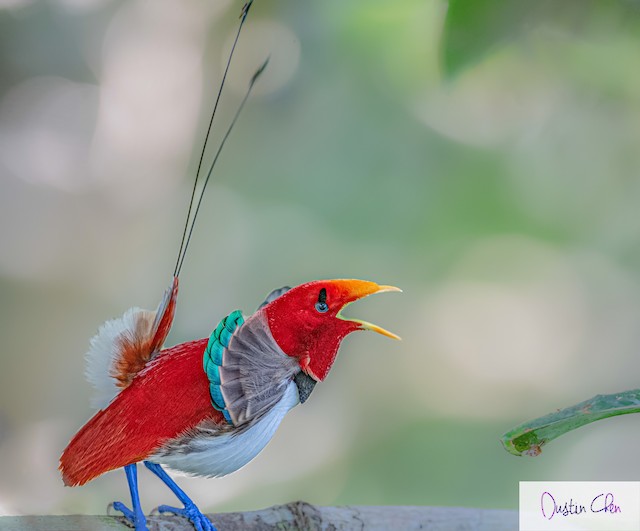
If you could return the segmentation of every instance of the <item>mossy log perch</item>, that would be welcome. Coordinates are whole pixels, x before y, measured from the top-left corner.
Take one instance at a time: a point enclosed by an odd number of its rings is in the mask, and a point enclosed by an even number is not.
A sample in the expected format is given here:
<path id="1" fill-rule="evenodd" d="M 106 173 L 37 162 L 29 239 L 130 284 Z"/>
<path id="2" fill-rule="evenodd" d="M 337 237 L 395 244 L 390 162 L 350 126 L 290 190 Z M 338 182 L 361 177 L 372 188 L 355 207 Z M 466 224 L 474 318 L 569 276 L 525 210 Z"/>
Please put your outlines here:
<path id="1" fill-rule="evenodd" d="M 293 502 L 288 504 L 251 512 L 214 514 L 208 515 L 219 531 L 272 531 L 302 530 L 306 531 L 325 530 L 388 530 L 393 529 L 435 531 L 512 531 L 518 527 L 517 511 L 451 507 L 387 506 L 365 506 L 321 507 L 302 502 Z M 108 531 L 125 530 L 124 518 L 115 516 L 22 516 L 0 517 L 0 529 L 4 531 Z M 147 518 L 149 531 L 192 531 L 193 527 L 181 517 L 163 515 L 154 515 Z"/>

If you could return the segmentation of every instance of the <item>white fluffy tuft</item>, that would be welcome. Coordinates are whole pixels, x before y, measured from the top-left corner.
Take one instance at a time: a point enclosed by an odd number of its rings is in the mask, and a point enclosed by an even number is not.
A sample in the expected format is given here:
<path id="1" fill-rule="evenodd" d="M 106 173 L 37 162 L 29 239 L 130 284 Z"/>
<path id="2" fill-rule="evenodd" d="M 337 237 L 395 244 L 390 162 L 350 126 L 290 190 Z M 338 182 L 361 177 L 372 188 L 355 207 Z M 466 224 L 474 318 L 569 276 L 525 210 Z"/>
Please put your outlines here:
<path id="1" fill-rule="evenodd" d="M 98 333 L 90 340 L 90 348 L 86 355 L 86 367 L 85 374 L 87 379 L 92 385 L 95 391 L 90 404 L 97 409 L 105 408 L 121 390 L 113 376 L 115 372 L 115 364 L 121 353 L 120 347 L 121 343 L 120 338 L 124 335 L 135 335 L 140 319 L 149 319 L 153 322 L 154 313 L 135 307 L 125 312 L 122 317 L 107 321 L 99 328 Z"/>

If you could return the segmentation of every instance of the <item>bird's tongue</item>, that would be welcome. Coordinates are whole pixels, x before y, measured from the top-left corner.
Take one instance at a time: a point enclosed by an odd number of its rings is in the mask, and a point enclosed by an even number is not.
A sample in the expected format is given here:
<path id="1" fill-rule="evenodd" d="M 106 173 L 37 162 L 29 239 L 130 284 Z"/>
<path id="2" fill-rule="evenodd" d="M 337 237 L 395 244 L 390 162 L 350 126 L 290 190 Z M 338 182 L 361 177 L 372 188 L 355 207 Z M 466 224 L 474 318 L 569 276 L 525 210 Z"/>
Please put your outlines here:
<path id="1" fill-rule="evenodd" d="M 355 322 L 359 324 L 361 329 L 373 331 L 385 336 L 393 339 L 400 340 L 401 338 L 397 335 L 383 328 L 376 325 L 363 320 L 355 319 L 347 319 L 350 321 Z"/>

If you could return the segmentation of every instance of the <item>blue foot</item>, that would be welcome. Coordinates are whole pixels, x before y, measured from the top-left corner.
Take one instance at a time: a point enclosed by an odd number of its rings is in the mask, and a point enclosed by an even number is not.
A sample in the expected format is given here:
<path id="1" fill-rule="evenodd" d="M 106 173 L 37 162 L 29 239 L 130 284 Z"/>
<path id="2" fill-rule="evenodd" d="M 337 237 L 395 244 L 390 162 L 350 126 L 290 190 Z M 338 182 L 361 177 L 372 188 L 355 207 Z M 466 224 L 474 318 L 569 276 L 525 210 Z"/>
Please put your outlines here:
<path id="1" fill-rule="evenodd" d="M 192 503 L 186 504 L 184 508 L 180 508 L 163 505 L 159 506 L 156 510 L 161 514 L 170 513 L 181 516 L 189 520 L 197 531 L 216 531 L 216 529 L 209 519 Z"/>
<path id="2" fill-rule="evenodd" d="M 137 531 L 147 531 L 146 521 L 146 517 L 141 511 L 135 512 L 130 509 L 121 502 L 115 501 L 111 505 L 115 511 L 121 512 L 128 523 L 131 526 Z"/>
<path id="3" fill-rule="evenodd" d="M 133 509 L 130 509 L 121 502 L 113 502 L 112 507 L 123 514 L 129 525 L 133 526 L 136 531 L 147 531 L 146 519 L 141 507 L 138 493 L 137 474 L 137 468 L 135 463 L 124 467 L 131 495 Z"/>
<path id="4" fill-rule="evenodd" d="M 185 517 L 191 522 L 197 531 L 216 531 L 216 529 L 207 517 L 205 517 L 195 504 L 175 482 L 170 477 L 162 468 L 159 464 L 148 461 L 144 461 L 145 466 L 161 479 L 184 505 L 183 509 L 164 505 L 158 507 L 157 511 L 161 513 L 171 513 Z"/>

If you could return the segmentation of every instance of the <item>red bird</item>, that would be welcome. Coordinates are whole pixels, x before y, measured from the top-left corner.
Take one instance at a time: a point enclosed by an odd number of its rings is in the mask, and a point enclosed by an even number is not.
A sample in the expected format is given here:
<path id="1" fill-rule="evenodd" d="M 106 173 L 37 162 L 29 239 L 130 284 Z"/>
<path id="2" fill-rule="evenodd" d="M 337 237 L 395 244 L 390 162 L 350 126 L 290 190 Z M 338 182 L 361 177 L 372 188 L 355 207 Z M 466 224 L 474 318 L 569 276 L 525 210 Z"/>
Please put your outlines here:
<path id="1" fill-rule="evenodd" d="M 367 322 L 343 317 L 339 312 L 351 302 L 371 294 L 399 289 L 361 280 L 327 280 L 310 282 L 291 289 L 285 288 L 272 292 L 258 310 L 246 319 L 237 310 L 223 319 L 209 338 L 187 342 L 164 350 L 162 346 L 173 320 L 178 284 L 177 275 L 156 312 L 133 308 L 118 319 L 105 323 L 90 343 L 87 376 L 98 392 L 96 405 L 101 408 L 77 433 L 61 456 L 60 467 L 65 485 L 81 485 L 108 471 L 124 467 L 132 496 L 132 510 L 120 502 L 113 504 L 137 530 L 146 529 L 146 520 L 138 496 L 136 463 L 141 461 L 168 485 L 185 507 L 159 506 L 159 511 L 183 515 L 191 521 L 197 530 L 214 530 L 213 525 L 165 472 L 162 465 L 194 475 L 212 477 L 225 475 L 242 467 L 257 455 L 269 441 L 286 413 L 296 405 L 306 400 L 317 382 L 324 380 L 334 362 L 341 342 L 349 333 L 360 330 L 372 330 L 398 340 L 396 335 Z"/>
<path id="2" fill-rule="evenodd" d="M 157 510 L 185 516 L 198 531 L 214 531 L 213 525 L 169 476 L 161 465 L 195 475 L 212 477 L 225 475 L 242 467 L 257 455 L 269 441 L 286 413 L 297 404 L 305 402 L 317 382 L 324 380 L 333 364 L 341 342 L 349 333 L 359 330 L 371 330 L 398 339 L 395 335 L 367 322 L 342 317 L 339 312 L 351 302 L 374 293 L 399 289 L 360 280 L 330 280 L 310 282 L 291 289 L 285 288 L 272 292 L 255 313 L 245 319 L 240 311 L 234 311 L 220 322 L 210 337 L 162 349 L 173 320 L 180 272 L 204 192 L 218 157 L 256 81 L 268 64 L 266 60 L 252 77 L 247 91 L 206 173 L 200 173 L 209 134 L 238 37 L 253 1 L 248 0 L 242 10 L 238 31 L 228 59 L 201 154 L 172 283 L 155 313 L 135 308 L 128 311 L 120 318 L 105 323 L 92 340 L 88 356 L 87 377 L 97 390 L 95 405 L 100 409 L 73 438 L 61 456 L 60 468 L 65 485 L 81 485 L 108 471 L 124 467 L 132 498 L 132 509 L 119 502 L 113 504 L 137 530 L 146 530 L 146 520 L 140 504 L 137 482 L 137 463 L 141 461 L 171 489 L 184 507 L 159 506 Z M 201 176 L 205 179 L 198 198 L 195 192 Z"/>

